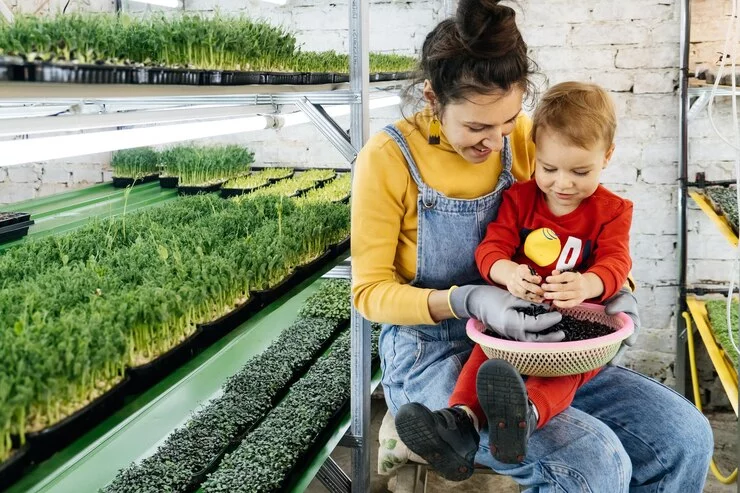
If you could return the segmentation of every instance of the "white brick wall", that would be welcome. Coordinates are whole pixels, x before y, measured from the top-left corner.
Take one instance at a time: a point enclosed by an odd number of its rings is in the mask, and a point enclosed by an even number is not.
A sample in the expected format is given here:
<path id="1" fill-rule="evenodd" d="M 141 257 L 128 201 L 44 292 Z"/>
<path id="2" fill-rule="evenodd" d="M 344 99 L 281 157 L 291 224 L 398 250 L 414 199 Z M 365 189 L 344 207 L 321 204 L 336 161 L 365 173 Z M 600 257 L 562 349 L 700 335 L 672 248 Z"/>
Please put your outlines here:
<path id="1" fill-rule="evenodd" d="M 677 83 L 679 52 L 679 2 L 675 0 L 635 0 L 586 2 L 573 0 L 520 0 L 518 20 L 533 56 L 551 84 L 568 79 L 590 80 L 611 89 L 619 113 L 617 151 L 603 178 L 606 185 L 636 203 L 631 245 L 644 330 L 637 347 L 628 354 L 628 363 L 671 384 L 675 345 L 677 258 L 678 98 L 673 90 Z M 288 0 L 288 6 L 277 6 L 252 0 L 186 0 L 190 9 L 209 12 L 218 4 L 221 11 L 255 14 L 296 31 L 303 49 L 347 51 L 347 0 L 331 3 L 314 0 Z M 442 0 L 373 0 L 370 6 L 370 50 L 416 54 L 427 32 L 440 20 L 444 7 Z M 221 140 L 247 142 L 256 152 L 257 162 L 331 166 L 341 163 L 341 157 L 312 126 L 306 125 L 273 132 L 265 131 Z M 58 167 L 35 165 L 11 172 L 0 170 L 0 201 L 15 201 L 66 186 L 75 186 L 80 179 L 97 180 L 101 174 L 109 180 L 110 174 L 89 163 L 81 168 L 72 164 Z M 688 253 L 690 282 L 727 282 L 733 251 L 704 216 L 690 204 Z M 732 177 L 734 153 L 715 136 L 705 112 L 690 124 L 690 176 L 704 170 L 710 180 Z M 720 50 L 731 0 L 692 0 L 692 62 L 709 61 Z M 717 100 L 714 117 L 719 128 L 732 128 L 728 100 Z M 370 130 L 375 131 L 398 117 L 398 111 L 387 109 L 373 114 Z M 32 10 L 42 0 L 13 0 L 22 4 L 24 11 Z M 105 10 L 110 1 L 88 0 L 92 9 Z"/>

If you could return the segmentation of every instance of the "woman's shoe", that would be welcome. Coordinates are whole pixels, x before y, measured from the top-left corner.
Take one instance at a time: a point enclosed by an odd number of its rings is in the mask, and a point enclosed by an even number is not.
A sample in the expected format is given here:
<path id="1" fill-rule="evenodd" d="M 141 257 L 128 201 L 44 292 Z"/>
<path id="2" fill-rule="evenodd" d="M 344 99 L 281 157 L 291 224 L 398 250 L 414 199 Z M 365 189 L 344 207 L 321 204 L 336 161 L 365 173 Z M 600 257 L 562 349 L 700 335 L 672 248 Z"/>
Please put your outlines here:
<path id="1" fill-rule="evenodd" d="M 515 464 L 524 461 L 526 456 L 528 439 L 537 426 L 537 419 L 533 409 L 530 405 L 526 388 L 523 379 L 517 370 L 508 362 L 498 359 L 489 359 L 479 369 L 477 377 L 477 386 L 478 400 L 486 415 L 489 429 L 489 445 L 492 456 L 501 463 Z"/>
<path id="2" fill-rule="evenodd" d="M 471 419 L 463 409 L 454 407 L 433 411 L 418 403 L 409 403 L 402 406 L 398 411 L 395 418 L 396 429 L 402 442 L 412 451 L 424 459 L 441 475 L 446 479 L 454 481 L 462 481 L 469 478 L 474 472 L 474 459 L 479 447 L 480 437 Z"/>

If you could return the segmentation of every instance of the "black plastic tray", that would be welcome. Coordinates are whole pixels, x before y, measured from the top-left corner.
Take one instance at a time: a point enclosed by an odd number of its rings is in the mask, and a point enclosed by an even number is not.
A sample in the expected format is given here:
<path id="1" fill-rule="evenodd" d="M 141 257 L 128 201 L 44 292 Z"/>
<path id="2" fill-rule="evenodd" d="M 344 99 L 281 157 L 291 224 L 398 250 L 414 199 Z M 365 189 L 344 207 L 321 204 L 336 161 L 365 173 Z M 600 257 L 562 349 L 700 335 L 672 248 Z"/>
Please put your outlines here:
<path id="1" fill-rule="evenodd" d="M 215 184 L 206 186 L 184 186 L 178 185 L 178 195 L 195 195 L 201 193 L 209 193 L 217 191 L 220 189 L 224 182 L 220 182 Z"/>
<path id="2" fill-rule="evenodd" d="M 0 228 L 8 226 L 22 222 L 30 220 L 30 213 L 14 212 L 0 212 Z"/>
<path id="3" fill-rule="evenodd" d="M 221 197 L 226 198 L 247 194 L 259 189 L 264 188 L 270 185 L 269 182 L 263 185 L 249 188 L 221 188 L 220 193 Z"/>
<path id="4" fill-rule="evenodd" d="M 269 179 L 269 183 L 273 184 L 283 180 L 286 180 L 291 178 L 294 177 L 295 173 L 295 169 L 292 169 L 289 174 L 282 177 L 270 178 Z M 268 169 L 266 168 L 259 168 L 262 169 Z"/>
<path id="5" fill-rule="evenodd" d="M 282 167 L 288 167 L 292 168 L 294 172 L 302 172 L 311 170 L 322 169 L 332 170 L 338 173 L 347 173 L 351 172 L 351 167 L 329 167 L 325 168 L 323 167 L 319 168 L 315 167 L 289 166 L 279 166 Z M 266 169 L 270 169 L 272 166 L 261 166 L 252 166 L 250 167 L 252 171 L 260 171 Z"/>
<path id="6" fill-rule="evenodd" d="M 310 85 L 349 82 L 349 75 L 345 73 L 305 72 L 271 72 L 267 71 L 247 72 L 228 70 L 212 70 L 137 66 L 128 65 L 86 64 L 63 62 L 26 62 L 20 57 L 0 57 L 0 80 L 7 81 L 97 84 L 193 85 L 197 86 L 210 85 L 230 86 L 235 85 L 279 85 L 283 84 L 298 85 Z M 407 79 L 412 76 L 412 72 L 391 72 L 370 74 L 370 81 L 390 81 Z"/>
<path id="7" fill-rule="evenodd" d="M 158 180 L 160 176 L 157 174 L 137 178 L 115 177 L 112 178 L 113 182 L 113 186 L 117 188 L 124 188 L 141 184 L 147 183 Z"/>
<path id="8" fill-rule="evenodd" d="M 30 448 L 28 444 L 26 444 L 15 451 L 7 460 L 0 463 L 0 491 L 6 489 L 21 477 L 25 469 L 31 462 Z"/>
<path id="9" fill-rule="evenodd" d="M 348 237 L 336 244 L 331 246 L 332 250 L 337 256 L 349 250 L 351 246 L 351 237 Z"/>
<path id="10" fill-rule="evenodd" d="M 10 242 L 21 238 L 27 235 L 29 227 L 35 223 L 34 219 L 21 222 L 15 223 L 8 226 L 0 227 L 0 243 Z"/>
<path id="11" fill-rule="evenodd" d="M 30 454 L 33 461 L 39 462 L 49 457 L 110 415 L 112 411 L 119 408 L 123 403 L 124 398 L 130 391 L 131 380 L 127 375 L 122 380 L 102 395 L 74 413 L 51 426 L 40 431 L 26 434 L 26 441 L 30 449 Z"/>
<path id="12" fill-rule="evenodd" d="M 196 330 L 189 336 L 179 344 L 173 347 L 153 360 L 143 365 L 133 368 L 127 368 L 127 374 L 131 379 L 131 392 L 140 392 L 149 388 L 171 372 L 190 359 L 201 350 L 205 348 L 202 339 L 202 330 L 196 324 Z"/>
<path id="13" fill-rule="evenodd" d="M 198 324 L 199 329 L 203 332 L 205 337 L 209 339 L 217 334 L 225 333 L 239 326 L 264 306 L 264 302 L 256 293 L 252 292 L 248 300 L 231 311 L 212 321 L 206 323 Z"/>
<path id="14" fill-rule="evenodd" d="M 165 177 L 159 176 L 159 183 L 161 188 L 168 188 L 166 189 L 178 188 L 179 181 L 179 177 L 175 176 L 174 177 L 170 176 Z"/>

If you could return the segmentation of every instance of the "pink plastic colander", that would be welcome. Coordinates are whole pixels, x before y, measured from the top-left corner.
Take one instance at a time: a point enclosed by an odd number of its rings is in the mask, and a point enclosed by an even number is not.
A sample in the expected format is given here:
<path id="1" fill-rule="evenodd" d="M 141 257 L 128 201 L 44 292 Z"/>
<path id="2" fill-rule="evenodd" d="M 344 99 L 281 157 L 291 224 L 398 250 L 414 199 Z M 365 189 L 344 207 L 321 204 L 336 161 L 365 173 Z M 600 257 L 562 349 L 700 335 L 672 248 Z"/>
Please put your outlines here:
<path id="1" fill-rule="evenodd" d="M 614 329 L 613 333 L 592 339 L 564 342 L 524 342 L 501 339 L 484 334 L 485 327 L 479 320 L 469 319 L 466 328 L 468 337 L 480 345 L 488 357 L 506 360 L 522 374 L 536 376 L 560 376 L 582 373 L 603 366 L 615 356 L 622 342 L 634 332 L 634 326 L 630 317 L 623 313 L 612 315 L 606 314 L 602 305 L 584 303 L 576 307 L 567 309 L 557 309 L 562 313 L 578 319 L 601 323 Z"/>

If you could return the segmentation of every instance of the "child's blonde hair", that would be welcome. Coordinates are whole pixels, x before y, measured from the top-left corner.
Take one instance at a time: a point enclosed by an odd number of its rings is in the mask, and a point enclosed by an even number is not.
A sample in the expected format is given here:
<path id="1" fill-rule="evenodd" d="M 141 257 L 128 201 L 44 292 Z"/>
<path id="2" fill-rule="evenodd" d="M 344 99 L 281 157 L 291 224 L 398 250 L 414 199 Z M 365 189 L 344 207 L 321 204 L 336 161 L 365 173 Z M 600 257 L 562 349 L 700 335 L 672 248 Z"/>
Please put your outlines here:
<path id="1" fill-rule="evenodd" d="M 590 149 L 602 142 L 608 149 L 612 146 L 617 125 L 615 107 L 606 90 L 595 84 L 572 81 L 558 84 L 546 91 L 534 113 L 531 135 L 532 139 L 536 144 L 537 132 L 546 128 L 562 136 L 571 144 L 584 149 Z"/>

